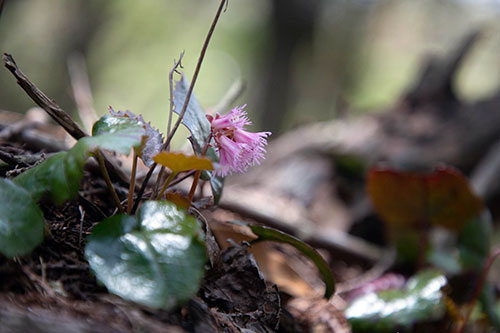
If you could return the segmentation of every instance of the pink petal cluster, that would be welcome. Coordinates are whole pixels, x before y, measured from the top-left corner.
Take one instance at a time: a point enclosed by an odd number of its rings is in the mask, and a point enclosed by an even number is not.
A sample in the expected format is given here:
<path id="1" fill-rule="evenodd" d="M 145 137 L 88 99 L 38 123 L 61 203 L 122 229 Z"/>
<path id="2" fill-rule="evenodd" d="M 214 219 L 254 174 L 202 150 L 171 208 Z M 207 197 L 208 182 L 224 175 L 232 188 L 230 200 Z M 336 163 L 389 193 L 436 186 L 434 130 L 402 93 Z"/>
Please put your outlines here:
<path id="1" fill-rule="evenodd" d="M 146 122 L 141 115 L 136 115 L 128 110 L 124 111 L 116 111 L 109 105 L 109 111 L 112 116 L 117 117 L 124 117 L 136 120 L 142 125 L 145 130 L 145 135 L 147 138 L 145 144 L 142 148 L 142 151 L 139 156 L 147 167 L 151 166 L 154 162 L 152 157 L 158 154 L 161 150 L 163 143 L 163 138 L 157 129 L 153 128 L 150 123 L 146 123 Z"/>
<path id="2" fill-rule="evenodd" d="M 206 115 L 211 124 L 211 132 L 215 143 L 214 146 L 217 150 L 219 154 L 219 166 L 216 170 L 216 174 L 224 177 L 233 173 L 245 173 L 250 165 L 260 164 L 260 160 L 264 159 L 264 155 L 266 151 L 264 147 L 267 143 L 266 137 L 270 136 L 271 132 L 249 132 L 244 129 L 246 125 L 251 124 L 244 109 L 246 105 L 232 109 L 230 113 L 224 116 L 218 114 L 214 117 Z"/>

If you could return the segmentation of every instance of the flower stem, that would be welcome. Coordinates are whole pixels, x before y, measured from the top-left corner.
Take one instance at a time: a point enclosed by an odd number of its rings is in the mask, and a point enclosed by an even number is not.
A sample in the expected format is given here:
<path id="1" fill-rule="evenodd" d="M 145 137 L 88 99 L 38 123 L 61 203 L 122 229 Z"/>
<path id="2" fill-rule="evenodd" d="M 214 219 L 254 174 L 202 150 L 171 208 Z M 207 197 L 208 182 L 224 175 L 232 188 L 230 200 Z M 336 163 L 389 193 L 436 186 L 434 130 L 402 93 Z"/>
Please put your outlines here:
<path id="1" fill-rule="evenodd" d="M 193 182 L 189 193 L 188 199 L 191 203 L 192 201 L 195 193 L 201 174 L 202 170 L 197 170 L 194 176 Z M 210 134 L 200 155 L 201 157 L 205 156 L 209 146 L 209 144 L 212 138 L 212 134 Z"/>
<path id="2" fill-rule="evenodd" d="M 114 188 L 105 165 L 104 158 L 100 150 L 96 150 L 95 153 L 100 169 L 105 181 L 109 191 L 117 207 L 119 212 L 122 213 L 124 212 L 120 202 L 120 200 Z"/>
<path id="3" fill-rule="evenodd" d="M 227 0 L 221 0 L 220 4 L 208 33 L 204 42 L 193 76 L 192 80 L 185 99 L 183 107 L 175 124 L 174 127 L 167 137 L 165 142 L 163 146 L 163 150 L 169 147 L 170 143 L 182 120 L 187 109 L 192 92 L 202 65 L 203 60 L 210 41 L 218 21 L 221 13 Z M 150 168 L 138 193 L 136 201 L 132 210 L 132 214 L 136 210 L 144 192 L 147 185 L 158 163 L 154 163 Z"/>
<path id="4" fill-rule="evenodd" d="M 137 166 L 138 156 L 136 153 L 135 148 L 134 150 L 133 162 L 132 167 L 129 189 L 127 205 L 127 214 L 130 214 L 131 210 L 132 210 L 133 196 L 135 189 L 136 172 Z"/>

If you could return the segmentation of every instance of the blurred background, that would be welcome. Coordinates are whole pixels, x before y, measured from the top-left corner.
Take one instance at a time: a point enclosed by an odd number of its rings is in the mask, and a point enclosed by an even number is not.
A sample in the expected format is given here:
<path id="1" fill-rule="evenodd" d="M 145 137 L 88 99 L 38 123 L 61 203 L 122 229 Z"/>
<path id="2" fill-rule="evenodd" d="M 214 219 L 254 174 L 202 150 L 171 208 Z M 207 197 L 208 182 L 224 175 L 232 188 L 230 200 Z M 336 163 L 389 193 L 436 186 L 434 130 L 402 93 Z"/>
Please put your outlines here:
<path id="1" fill-rule="evenodd" d="M 207 54 L 195 92 L 204 107 L 215 106 L 235 82 L 243 82 L 246 88 L 236 104 L 246 104 L 257 129 L 278 133 L 305 123 L 339 117 L 347 113 L 380 112 L 390 107 L 415 81 L 426 55 L 447 53 L 468 31 L 482 27 L 485 33 L 462 67 L 455 83 L 460 98 L 471 102 L 492 95 L 500 86 L 500 1 L 471 0 L 230 0 L 227 12 L 222 16 Z M 7 0 L 0 22 L 0 51 L 11 53 L 22 70 L 45 92 L 73 115 L 77 115 L 68 73 L 68 59 L 82 56 L 86 64 L 96 110 L 101 114 L 105 113 L 108 105 L 142 114 L 162 131 L 166 127 L 168 106 L 168 73 L 180 53 L 185 50 L 184 72 L 190 79 L 204 39 L 218 4 L 218 0 L 106 0 Z M 24 113 L 34 104 L 17 85 L 8 71 L 2 68 L 0 72 L 0 109 Z"/>

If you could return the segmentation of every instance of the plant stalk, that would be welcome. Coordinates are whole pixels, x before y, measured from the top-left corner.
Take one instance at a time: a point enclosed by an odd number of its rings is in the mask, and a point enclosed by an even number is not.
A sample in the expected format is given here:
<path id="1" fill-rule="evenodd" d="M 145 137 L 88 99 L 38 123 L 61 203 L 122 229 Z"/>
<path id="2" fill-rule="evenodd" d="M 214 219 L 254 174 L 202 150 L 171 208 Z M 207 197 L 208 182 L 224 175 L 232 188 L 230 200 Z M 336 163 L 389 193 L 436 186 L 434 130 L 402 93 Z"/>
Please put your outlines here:
<path id="1" fill-rule="evenodd" d="M 133 206 L 132 207 L 133 199 L 133 195 L 135 191 L 136 170 L 137 170 L 138 155 L 136 153 L 135 148 L 134 150 L 133 162 L 132 167 L 129 189 L 127 205 L 127 214 L 130 214 L 131 211 Z"/>
<path id="2" fill-rule="evenodd" d="M 197 170 L 194 176 L 193 182 L 190 190 L 188 198 L 190 202 L 192 202 L 201 174 L 202 170 Z M 203 157 L 205 156 L 209 146 L 209 144 L 212 138 L 212 134 L 210 134 L 208 138 L 202 151 L 200 156 Z"/>
<path id="3" fill-rule="evenodd" d="M 119 212 L 123 214 L 124 212 L 120 202 L 120 200 L 114 188 L 108 173 L 102 153 L 100 150 L 96 150 L 95 153 L 101 172 L 108 188 L 108 189 Z"/>
<path id="4" fill-rule="evenodd" d="M 188 90 L 184 104 L 181 112 L 172 130 L 167 137 L 165 142 L 162 148 L 163 150 L 169 147 L 170 143 L 182 120 L 186 112 L 193 89 L 200 71 L 203 60 L 210 41 L 218 21 L 221 13 L 227 0 L 221 0 L 221 1 L 205 40 L 197 63 L 190 86 Z M 132 210 L 132 214 L 135 212 L 141 199 L 147 185 L 158 163 L 154 163 L 149 170 L 139 191 L 136 201 Z"/>

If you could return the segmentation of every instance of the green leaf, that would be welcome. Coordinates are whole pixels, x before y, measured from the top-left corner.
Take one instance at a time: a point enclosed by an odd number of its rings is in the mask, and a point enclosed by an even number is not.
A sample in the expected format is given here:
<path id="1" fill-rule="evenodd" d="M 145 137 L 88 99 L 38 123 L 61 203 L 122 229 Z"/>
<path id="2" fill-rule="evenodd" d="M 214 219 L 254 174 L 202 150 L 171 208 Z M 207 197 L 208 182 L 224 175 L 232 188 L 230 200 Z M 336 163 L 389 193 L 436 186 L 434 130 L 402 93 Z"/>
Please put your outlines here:
<path id="1" fill-rule="evenodd" d="M 43 241 L 44 222 L 43 215 L 40 209 L 33 200 L 28 192 L 7 179 L 0 179 L 0 252 L 4 255 L 10 258 L 17 256 L 28 254 Z"/>
<path id="2" fill-rule="evenodd" d="M 34 201 L 38 201 L 44 197 L 48 198 L 59 206 L 64 201 L 76 198 L 83 173 L 83 168 L 90 152 L 98 148 L 110 150 L 127 155 L 133 147 L 140 147 L 142 143 L 142 137 L 144 133 L 144 128 L 137 121 L 126 118 L 119 118 L 108 116 L 103 116 L 94 126 L 93 134 L 97 136 L 89 137 L 85 137 L 79 140 L 75 146 L 67 152 L 60 152 L 53 155 L 43 162 L 14 178 L 14 183 L 26 189 L 31 195 Z"/>
<path id="3" fill-rule="evenodd" d="M 205 111 L 201 106 L 194 93 L 192 93 L 185 114 L 183 118 L 182 123 L 190 132 L 192 136 L 194 149 L 197 153 L 201 153 L 210 133 L 210 122 L 207 120 Z M 179 115 L 182 111 L 189 87 L 189 83 L 183 74 L 180 81 L 176 82 L 174 94 L 174 103 L 175 107 L 174 111 Z"/>
<path id="4" fill-rule="evenodd" d="M 331 297 L 335 291 L 335 281 L 329 266 L 317 251 L 309 245 L 298 239 L 281 231 L 269 227 L 254 225 L 247 225 L 259 238 L 252 242 L 265 241 L 274 241 L 289 244 L 293 246 L 303 254 L 312 260 L 318 269 L 326 286 L 324 297 L 328 299 Z"/>
<path id="5" fill-rule="evenodd" d="M 221 198 L 224 184 L 224 177 L 218 176 L 213 172 L 210 175 L 210 183 L 214 199 L 214 204 L 218 204 Z"/>
<path id="6" fill-rule="evenodd" d="M 346 310 L 345 314 L 352 327 L 354 332 L 394 332 L 397 330 L 409 330 L 414 323 L 431 321 L 440 319 L 444 316 L 446 309 L 441 288 L 445 286 L 447 282 L 446 277 L 436 270 L 426 270 L 411 278 L 403 289 L 395 289 L 366 294 L 358 298 L 351 303 Z"/>
<path id="7" fill-rule="evenodd" d="M 493 231 L 492 226 L 491 216 L 488 211 L 485 213 L 472 219 L 466 223 L 459 235 L 458 242 L 460 261 L 464 269 L 473 269 L 478 272 L 481 271 L 489 255 L 491 243 L 490 237 Z"/>
<path id="8" fill-rule="evenodd" d="M 46 160 L 16 177 L 13 180 L 15 184 L 24 188 L 30 193 L 34 201 L 39 201 L 44 196 L 48 198 L 58 205 L 66 200 L 73 199 L 77 196 L 80 181 L 83 174 L 83 167 L 88 155 L 87 150 L 83 144 L 79 142 L 70 151 L 57 153 Z"/>
<path id="9" fill-rule="evenodd" d="M 111 292 L 124 298 L 150 307 L 168 309 L 187 300 L 196 293 L 203 275 L 206 255 L 202 231 L 199 222 L 171 203 L 164 201 L 147 201 L 138 213 L 138 219 L 132 216 L 116 215 L 101 222 L 89 237 L 85 251 L 86 256 L 97 277 Z"/>
<path id="10" fill-rule="evenodd" d="M 122 154 L 129 154 L 132 147 L 138 148 L 142 143 L 143 136 L 145 135 L 146 131 L 143 125 L 138 122 L 140 121 L 124 117 L 114 117 L 110 115 L 105 115 L 98 120 L 94 125 L 92 129 L 92 137 L 87 137 L 83 139 L 89 147 L 98 147 L 102 149 L 110 150 Z"/>

